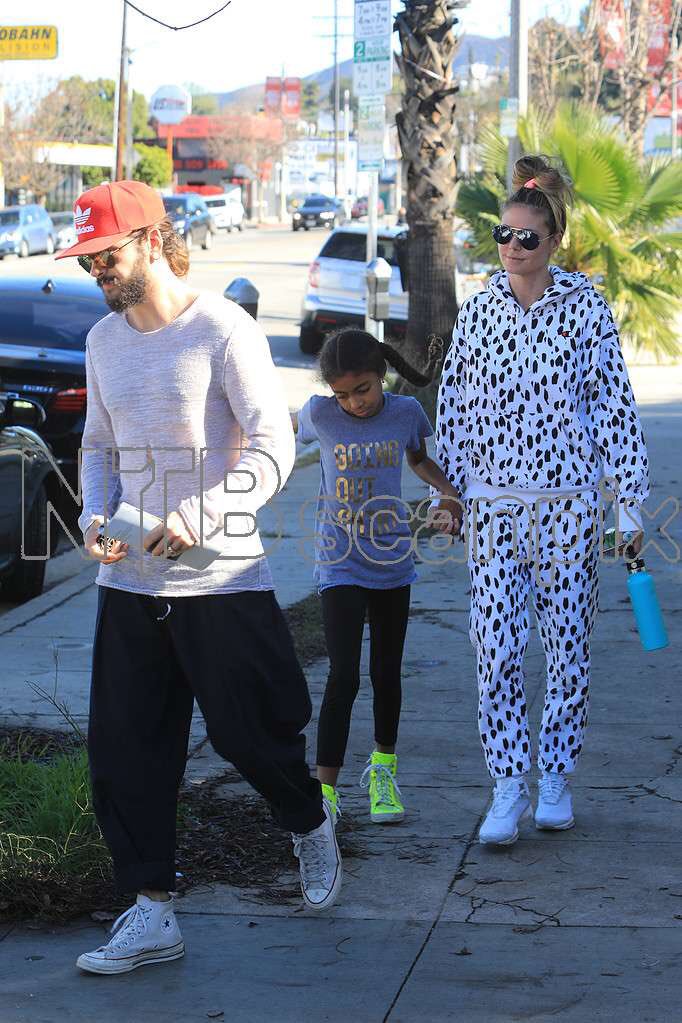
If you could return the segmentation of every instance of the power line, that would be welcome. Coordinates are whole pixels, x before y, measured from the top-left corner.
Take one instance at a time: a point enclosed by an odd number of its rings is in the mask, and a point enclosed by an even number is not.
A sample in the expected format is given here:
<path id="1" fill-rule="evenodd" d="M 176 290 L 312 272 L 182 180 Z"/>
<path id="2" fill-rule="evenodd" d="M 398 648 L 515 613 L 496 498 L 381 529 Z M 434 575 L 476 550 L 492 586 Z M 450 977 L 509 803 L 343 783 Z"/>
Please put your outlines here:
<path id="1" fill-rule="evenodd" d="M 171 25 L 149 14 L 142 10 L 129 0 L 124 0 L 125 5 L 130 7 L 144 17 L 162 26 L 174 31 L 180 31 L 195 27 L 208 21 L 223 11 L 231 4 L 231 0 L 229 0 L 218 9 L 205 17 L 189 24 L 178 26 Z"/>

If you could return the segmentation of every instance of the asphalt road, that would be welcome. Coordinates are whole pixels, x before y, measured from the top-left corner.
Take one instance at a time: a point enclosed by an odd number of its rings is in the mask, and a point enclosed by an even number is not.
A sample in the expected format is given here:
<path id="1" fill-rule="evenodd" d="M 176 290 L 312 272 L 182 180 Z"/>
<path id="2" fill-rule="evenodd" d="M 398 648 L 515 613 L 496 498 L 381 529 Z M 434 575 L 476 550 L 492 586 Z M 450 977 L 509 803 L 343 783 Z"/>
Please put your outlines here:
<path id="1" fill-rule="evenodd" d="M 302 354 L 298 346 L 298 324 L 309 264 L 316 256 L 327 237 L 327 231 L 295 232 L 281 228 L 261 228 L 228 234 L 223 232 L 215 239 L 213 248 L 206 252 L 197 247 L 191 254 L 190 283 L 196 287 L 221 293 L 235 277 L 247 277 L 260 291 L 259 320 L 268 335 L 274 362 L 280 369 L 290 408 L 297 409 L 313 393 L 320 389 L 313 357 Z M 36 255 L 23 259 L 8 257 L 0 262 L 0 276 L 43 274 L 47 277 L 82 276 L 84 272 L 72 258 L 56 262 L 52 256 Z M 45 591 L 68 578 L 80 567 L 80 556 L 63 536 L 46 569 Z M 15 606 L 3 601 L 0 595 L 0 616 Z"/>

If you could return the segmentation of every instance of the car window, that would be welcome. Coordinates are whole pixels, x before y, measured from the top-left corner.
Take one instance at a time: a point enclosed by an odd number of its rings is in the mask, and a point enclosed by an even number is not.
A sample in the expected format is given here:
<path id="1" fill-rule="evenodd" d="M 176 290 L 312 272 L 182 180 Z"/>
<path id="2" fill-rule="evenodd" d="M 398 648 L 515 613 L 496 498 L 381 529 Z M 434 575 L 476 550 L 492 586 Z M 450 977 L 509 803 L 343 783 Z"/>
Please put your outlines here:
<path id="1" fill-rule="evenodd" d="M 8 209 L 0 212 L 0 225 L 9 225 L 18 223 L 20 219 L 18 210 Z"/>
<path id="2" fill-rule="evenodd" d="M 73 214 L 69 212 L 64 212 L 62 213 L 55 213 L 51 214 L 51 218 L 55 226 L 74 226 Z"/>
<path id="3" fill-rule="evenodd" d="M 187 203 L 184 199 L 170 198 L 164 198 L 163 200 L 166 211 L 173 214 L 184 214 L 187 209 Z"/>
<path id="4" fill-rule="evenodd" d="M 304 204 L 304 208 L 320 208 L 329 205 L 330 200 L 326 199 L 307 199 Z"/>
<path id="5" fill-rule="evenodd" d="M 95 294 L 90 300 L 68 294 L 59 296 L 55 293 L 37 296 L 12 293 L 2 290 L 0 304 L 0 343 L 17 344 L 29 344 L 50 349 L 84 350 L 87 333 L 94 324 L 106 315 L 107 309 L 102 299 Z"/>
<path id="6" fill-rule="evenodd" d="M 336 232 L 330 236 L 320 253 L 320 257 L 324 257 L 366 263 L 366 235 L 347 232 Z M 398 266 L 393 240 L 379 237 L 378 242 L 377 253 L 379 257 L 386 259 L 391 266 Z"/>
<path id="7" fill-rule="evenodd" d="M 207 199 L 206 203 L 208 207 L 213 207 L 217 208 L 226 206 L 226 201 L 223 199 Z"/>

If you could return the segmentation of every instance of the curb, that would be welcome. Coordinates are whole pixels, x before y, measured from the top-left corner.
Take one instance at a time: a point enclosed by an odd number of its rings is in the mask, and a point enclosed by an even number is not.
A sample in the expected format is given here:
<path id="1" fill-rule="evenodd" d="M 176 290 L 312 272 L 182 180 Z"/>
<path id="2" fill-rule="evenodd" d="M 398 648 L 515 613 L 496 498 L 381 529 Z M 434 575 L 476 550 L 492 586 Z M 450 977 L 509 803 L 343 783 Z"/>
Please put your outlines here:
<path id="1" fill-rule="evenodd" d="M 56 585 L 47 592 L 42 594 L 6 613 L 0 619 L 0 636 L 5 635 L 48 613 L 89 588 L 94 582 L 99 566 L 87 560 L 79 571 L 68 579 Z"/>
<path id="2" fill-rule="evenodd" d="M 305 446 L 305 449 L 300 452 L 295 458 L 292 472 L 300 467 L 300 463 L 304 461 L 306 462 L 306 468 L 312 454 L 317 454 L 319 458 L 320 448 L 319 442 L 313 442 L 313 443 Z"/>

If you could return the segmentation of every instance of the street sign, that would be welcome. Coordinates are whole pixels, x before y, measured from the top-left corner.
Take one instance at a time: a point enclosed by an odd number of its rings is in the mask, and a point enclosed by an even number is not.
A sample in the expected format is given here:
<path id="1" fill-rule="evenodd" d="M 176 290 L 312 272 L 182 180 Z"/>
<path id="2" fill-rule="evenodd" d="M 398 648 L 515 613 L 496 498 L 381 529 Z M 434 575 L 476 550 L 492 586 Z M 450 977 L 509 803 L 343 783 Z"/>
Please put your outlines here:
<path id="1" fill-rule="evenodd" d="M 380 171 L 383 165 L 385 125 L 385 100 L 383 95 L 370 97 L 360 97 L 358 107 L 358 171 Z"/>
<path id="2" fill-rule="evenodd" d="M 191 114 L 192 102 L 191 96 L 187 90 L 176 85 L 165 85 L 156 90 L 150 101 L 150 117 L 154 118 L 160 125 L 177 125 Z"/>
<path id="3" fill-rule="evenodd" d="M 391 91 L 393 63 L 392 48 L 392 27 L 391 0 L 355 0 L 355 16 L 353 82 L 353 91 L 356 97 L 381 95 Z"/>
<path id="4" fill-rule="evenodd" d="M 503 138 L 515 138 L 517 135 L 519 111 L 519 100 L 516 98 L 503 98 L 499 100 L 500 116 L 500 133 Z"/>
<path id="5" fill-rule="evenodd" d="M 56 59 L 58 52 L 58 31 L 56 26 L 35 25 L 23 26 L 10 26 L 0 25 L 0 60 L 15 60 Z"/>

